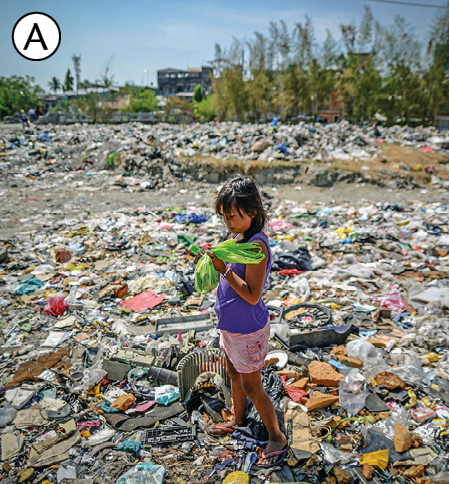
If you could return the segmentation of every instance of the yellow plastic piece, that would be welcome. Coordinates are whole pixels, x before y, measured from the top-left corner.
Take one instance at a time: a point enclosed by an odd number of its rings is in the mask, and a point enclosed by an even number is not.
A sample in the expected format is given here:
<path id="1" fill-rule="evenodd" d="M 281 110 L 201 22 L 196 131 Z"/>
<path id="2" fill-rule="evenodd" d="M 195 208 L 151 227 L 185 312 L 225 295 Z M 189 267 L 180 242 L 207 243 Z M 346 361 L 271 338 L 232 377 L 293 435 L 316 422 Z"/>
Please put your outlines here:
<path id="1" fill-rule="evenodd" d="M 365 454 L 364 453 L 363 458 L 360 463 L 362 465 L 367 464 L 378 467 L 383 471 L 387 468 L 389 456 L 389 451 L 388 449 Z"/>
<path id="2" fill-rule="evenodd" d="M 248 484 L 249 482 L 249 475 L 242 471 L 235 471 L 230 474 L 223 480 L 222 484 Z"/>

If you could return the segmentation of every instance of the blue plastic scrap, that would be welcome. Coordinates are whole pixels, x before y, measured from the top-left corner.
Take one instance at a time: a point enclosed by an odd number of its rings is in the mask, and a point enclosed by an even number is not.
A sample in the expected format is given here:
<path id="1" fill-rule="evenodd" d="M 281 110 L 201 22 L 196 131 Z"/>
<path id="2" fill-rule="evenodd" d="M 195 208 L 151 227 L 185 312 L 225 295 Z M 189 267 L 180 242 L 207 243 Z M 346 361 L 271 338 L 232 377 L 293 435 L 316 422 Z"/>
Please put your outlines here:
<path id="1" fill-rule="evenodd" d="M 44 284 L 41 280 L 37 278 L 33 278 L 22 282 L 18 285 L 15 291 L 16 295 L 22 295 L 27 294 L 36 290 L 44 286 Z"/>
<path id="2" fill-rule="evenodd" d="M 195 213 L 185 214 L 187 213 L 179 213 L 174 215 L 174 218 L 176 222 L 181 224 L 190 223 L 200 224 L 205 222 L 208 220 L 204 214 L 199 215 Z"/>

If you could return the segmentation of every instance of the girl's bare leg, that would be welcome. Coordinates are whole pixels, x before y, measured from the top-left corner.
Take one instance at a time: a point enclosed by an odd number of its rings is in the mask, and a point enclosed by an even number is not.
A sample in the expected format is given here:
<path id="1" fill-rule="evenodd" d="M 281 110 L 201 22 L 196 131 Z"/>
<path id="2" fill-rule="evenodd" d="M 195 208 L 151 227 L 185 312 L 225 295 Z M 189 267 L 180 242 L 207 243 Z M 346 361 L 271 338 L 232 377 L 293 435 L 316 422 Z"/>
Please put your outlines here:
<path id="1" fill-rule="evenodd" d="M 246 410 L 247 396 L 242 388 L 241 377 L 228 357 L 227 358 L 228 371 L 231 378 L 231 390 L 234 410 L 234 418 L 225 424 L 224 425 L 231 428 L 241 425 L 244 421 Z M 223 435 L 225 431 L 211 427 L 209 432 L 214 435 Z"/>
<path id="2" fill-rule="evenodd" d="M 242 389 L 250 399 L 254 405 L 267 429 L 269 434 L 269 440 L 264 452 L 266 455 L 273 452 L 279 451 L 284 449 L 287 443 L 287 439 L 283 432 L 280 430 L 274 406 L 270 398 L 263 387 L 262 381 L 261 370 L 248 374 L 240 373 Z M 279 459 L 279 455 L 268 459 L 263 459 L 257 463 L 263 465 L 272 463 Z"/>

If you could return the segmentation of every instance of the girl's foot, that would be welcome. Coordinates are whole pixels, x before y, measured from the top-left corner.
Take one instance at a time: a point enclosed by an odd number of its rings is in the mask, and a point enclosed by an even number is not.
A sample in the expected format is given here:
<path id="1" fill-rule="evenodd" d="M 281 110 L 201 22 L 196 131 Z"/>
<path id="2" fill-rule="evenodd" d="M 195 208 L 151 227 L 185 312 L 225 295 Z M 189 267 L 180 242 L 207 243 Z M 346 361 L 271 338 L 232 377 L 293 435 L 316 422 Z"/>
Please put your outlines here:
<path id="1" fill-rule="evenodd" d="M 281 432 L 276 438 L 270 438 L 267 445 L 264 450 L 263 455 L 267 456 L 272 453 L 277 452 L 283 451 L 287 445 L 287 439 L 285 435 Z M 262 458 L 258 461 L 256 465 L 270 465 L 279 460 L 281 455 L 277 455 L 270 457 L 266 458 Z"/>
<path id="2" fill-rule="evenodd" d="M 242 425 L 242 422 L 237 422 L 236 419 L 232 419 L 232 420 L 225 423 L 217 424 L 208 428 L 208 433 L 212 435 L 219 436 L 225 435 L 231 433 L 228 431 L 224 429 L 232 429 L 232 431 L 235 426 L 239 426 Z"/>

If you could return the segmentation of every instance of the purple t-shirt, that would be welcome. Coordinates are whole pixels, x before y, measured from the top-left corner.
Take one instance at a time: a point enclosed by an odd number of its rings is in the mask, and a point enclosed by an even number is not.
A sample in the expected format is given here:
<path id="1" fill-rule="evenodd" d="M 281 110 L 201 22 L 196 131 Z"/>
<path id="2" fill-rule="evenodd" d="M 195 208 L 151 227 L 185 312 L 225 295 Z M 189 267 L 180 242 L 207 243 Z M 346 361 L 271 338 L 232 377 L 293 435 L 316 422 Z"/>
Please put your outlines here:
<path id="1" fill-rule="evenodd" d="M 218 321 L 217 328 L 233 333 L 246 334 L 253 333 L 265 327 L 269 318 L 269 313 L 261 297 L 257 304 L 253 305 L 244 300 L 230 285 L 226 280 L 220 277 L 215 306 L 215 310 L 218 316 Z M 272 261 L 271 252 L 267 236 L 262 233 L 257 233 L 248 240 L 249 243 L 255 239 L 260 239 L 266 244 L 268 252 L 268 258 L 266 272 L 264 280 L 264 288 L 271 269 Z M 246 269 L 246 265 L 234 263 L 231 264 L 233 272 L 245 281 Z"/>

